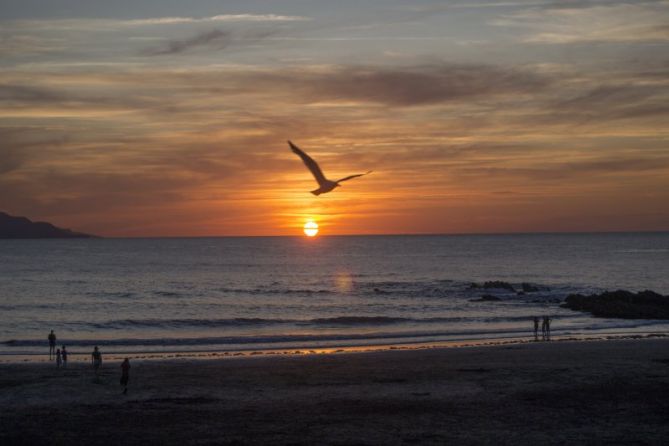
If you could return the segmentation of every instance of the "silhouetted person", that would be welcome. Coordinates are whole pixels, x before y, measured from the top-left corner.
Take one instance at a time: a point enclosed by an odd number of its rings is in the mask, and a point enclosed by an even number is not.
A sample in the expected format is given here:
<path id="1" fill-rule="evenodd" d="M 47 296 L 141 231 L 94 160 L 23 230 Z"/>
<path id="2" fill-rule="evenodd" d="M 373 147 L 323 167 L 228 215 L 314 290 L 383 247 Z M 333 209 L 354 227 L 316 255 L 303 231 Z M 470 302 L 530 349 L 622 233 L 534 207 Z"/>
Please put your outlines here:
<path id="1" fill-rule="evenodd" d="M 124 387 L 123 394 L 127 394 L 127 387 L 129 379 L 129 371 L 130 367 L 129 360 L 128 358 L 125 358 L 120 367 L 121 367 L 122 375 L 121 374 L 120 384 Z"/>
<path id="2" fill-rule="evenodd" d="M 61 350 L 59 349 L 57 349 L 56 352 L 56 359 L 57 367 L 60 368 L 62 364 Z"/>
<path id="3" fill-rule="evenodd" d="M 551 318 L 547 317 L 546 317 L 545 321 L 546 327 L 546 339 L 549 340 L 550 340 L 550 334 L 551 336 L 550 330 Z"/>
<path id="4" fill-rule="evenodd" d="M 546 340 L 547 332 L 547 317 L 543 315 L 541 328 L 542 332 L 542 339 L 545 340 Z"/>
<path id="5" fill-rule="evenodd" d="M 539 320 L 539 318 L 535 316 L 533 319 L 534 327 L 534 333 L 535 341 L 538 341 Z"/>
<path id="6" fill-rule="evenodd" d="M 102 356 L 97 346 L 95 346 L 93 351 L 92 354 L 92 364 L 95 372 L 96 378 L 98 377 L 99 369 L 102 363 Z"/>
<path id="7" fill-rule="evenodd" d="M 56 336 L 53 330 L 52 329 L 49 335 L 48 334 L 49 348 L 49 358 L 51 361 L 53 355 L 55 354 L 56 346 Z"/>
<path id="8" fill-rule="evenodd" d="M 61 351 L 61 353 L 63 366 L 65 369 L 67 365 L 68 353 L 66 349 L 65 345 L 63 345 Z"/>

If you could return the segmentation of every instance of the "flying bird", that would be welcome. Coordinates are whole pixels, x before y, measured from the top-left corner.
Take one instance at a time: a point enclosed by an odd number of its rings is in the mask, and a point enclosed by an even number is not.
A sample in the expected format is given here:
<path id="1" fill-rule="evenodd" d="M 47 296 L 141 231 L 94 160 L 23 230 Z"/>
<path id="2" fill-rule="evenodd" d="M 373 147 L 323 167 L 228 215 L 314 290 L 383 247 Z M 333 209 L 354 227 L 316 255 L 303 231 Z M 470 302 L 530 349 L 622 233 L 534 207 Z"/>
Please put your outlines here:
<path id="1" fill-rule="evenodd" d="M 293 152 L 299 156 L 315 178 L 319 185 L 319 188 L 309 192 L 317 196 L 331 191 L 341 185 L 338 183 L 345 181 L 371 173 L 371 170 L 365 173 L 352 175 L 333 181 L 326 178 L 317 163 L 308 155 L 289 140 L 288 143 Z"/>

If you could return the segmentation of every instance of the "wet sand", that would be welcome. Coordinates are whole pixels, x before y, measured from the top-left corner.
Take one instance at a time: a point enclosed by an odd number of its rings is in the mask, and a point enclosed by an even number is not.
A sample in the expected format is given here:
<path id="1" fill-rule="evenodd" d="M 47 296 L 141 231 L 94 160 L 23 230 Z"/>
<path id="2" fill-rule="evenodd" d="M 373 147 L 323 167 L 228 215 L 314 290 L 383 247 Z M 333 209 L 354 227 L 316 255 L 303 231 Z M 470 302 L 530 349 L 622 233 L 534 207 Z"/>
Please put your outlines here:
<path id="1" fill-rule="evenodd" d="M 119 361 L 104 363 L 100 381 L 96 383 L 89 365 L 79 361 L 60 371 L 50 364 L 22 364 L 0 365 L 0 445 L 27 444 L 152 444 L 173 445 L 196 444 L 487 444 L 669 444 L 669 339 L 534 343 L 490 347 L 448 348 L 320 355 L 237 357 L 213 360 L 133 361 L 128 395 L 121 395 Z"/>

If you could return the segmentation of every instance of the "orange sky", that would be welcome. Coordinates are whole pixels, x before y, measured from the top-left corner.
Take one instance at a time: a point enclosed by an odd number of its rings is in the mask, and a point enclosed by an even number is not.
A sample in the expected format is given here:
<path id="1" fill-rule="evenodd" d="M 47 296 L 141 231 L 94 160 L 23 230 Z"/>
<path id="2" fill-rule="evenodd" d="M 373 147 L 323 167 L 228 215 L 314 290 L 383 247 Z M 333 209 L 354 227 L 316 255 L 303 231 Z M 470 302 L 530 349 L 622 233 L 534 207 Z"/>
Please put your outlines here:
<path id="1" fill-rule="evenodd" d="M 669 230 L 669 66 L 666 58 L 669 36 L 661 24 L 669 15 L 667 2 L 607 3 L 574 2 L 568 8 L 540 2 L 530 6 L 509 2 L 426 2 L 421 8 L 390 1 L 330 9 L 325 4 L 276 1 L 246 12 L 243 3 L 231 2 L 224 11 L 207 2 L 195 2 L 185 10 L 161 9 L 160 2 L 139 2 L 136 11 L 107 9 L 77 17 L 38 8 L 29 1 L 10 12 L 1 24 L 11 37 L 0 41 L 0 210 L 84 232 L 116 236 L 295 235 L 309 217 L 321 224 L 321 234 L 350 234 Z M 285 143 L 289 138 L 317 159 L 330 179 L 374 169 L 374 174 L 347 182 L 334 192 L 316 197 L 307 192 L 317 187 L 307 170 Z"/>

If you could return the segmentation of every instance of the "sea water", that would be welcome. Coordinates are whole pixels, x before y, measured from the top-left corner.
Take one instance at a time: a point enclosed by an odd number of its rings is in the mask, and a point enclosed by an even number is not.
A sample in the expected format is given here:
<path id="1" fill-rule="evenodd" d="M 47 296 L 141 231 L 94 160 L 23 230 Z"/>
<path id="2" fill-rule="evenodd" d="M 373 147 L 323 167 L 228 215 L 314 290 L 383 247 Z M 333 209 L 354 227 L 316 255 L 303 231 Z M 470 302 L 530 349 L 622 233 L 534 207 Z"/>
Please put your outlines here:
<path id="1" fill-rule="evenodd" d="M 628 233 L 624 234 L 538 234 L 504 235 L 291 237 L 248 237 L 200 238 L 0 240 L 0 359 L 26 355 L 44 356 L 48 348 L 47 335 L 52 329 L 71 353 L 89 352 L 96 344 L 106 353 L 171 352 L 226 352 L 271 349 L 309 349 L 344 346 L 394 345 L 455 340 L 533 338 L 533 316 L 551 316 L 554 337 L 632 333 L 669 333 L 669 321 L 605 319 L 559 307 L 569 293 L 588 293 L 620 289 L 635 291 L 648 289 L 669 295 L 669 233 Z M 471 284 L 495 280 L 510 282 L 516 290 L 472 288 Z M 522 283 L 530 284 L 540 291 L 522 293 Z M 483 294 L 495 295 L 499 301 L 478 301 Z"/>

